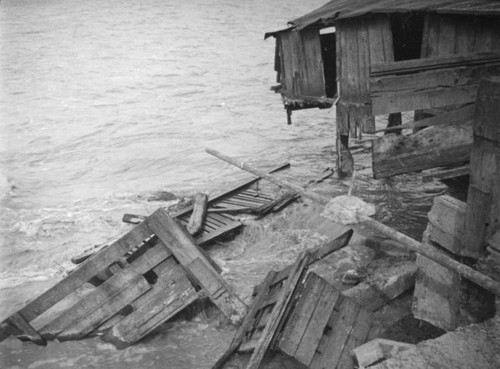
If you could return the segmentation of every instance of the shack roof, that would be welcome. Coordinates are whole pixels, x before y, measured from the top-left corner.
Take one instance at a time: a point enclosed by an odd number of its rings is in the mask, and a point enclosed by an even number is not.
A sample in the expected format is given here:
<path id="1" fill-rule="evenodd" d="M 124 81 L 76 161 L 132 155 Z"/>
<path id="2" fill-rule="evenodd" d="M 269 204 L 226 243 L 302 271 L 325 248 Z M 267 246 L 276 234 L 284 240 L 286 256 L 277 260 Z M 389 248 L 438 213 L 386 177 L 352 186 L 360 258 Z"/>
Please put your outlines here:
<path id="1" fill-rule="evenodd" d="M 302 29 L 316 23 L 333 24 L 336 20 L 341 19 L 356 17 L 371 13 L 392 13 L 409 12 L 413 11 L 417 12 L 430 12 L 450 14 L 500 15 L 500 0 L 334 0 L 327 3 L 321 7 L 303 16 L 288 22 L 293 28 Z"/>

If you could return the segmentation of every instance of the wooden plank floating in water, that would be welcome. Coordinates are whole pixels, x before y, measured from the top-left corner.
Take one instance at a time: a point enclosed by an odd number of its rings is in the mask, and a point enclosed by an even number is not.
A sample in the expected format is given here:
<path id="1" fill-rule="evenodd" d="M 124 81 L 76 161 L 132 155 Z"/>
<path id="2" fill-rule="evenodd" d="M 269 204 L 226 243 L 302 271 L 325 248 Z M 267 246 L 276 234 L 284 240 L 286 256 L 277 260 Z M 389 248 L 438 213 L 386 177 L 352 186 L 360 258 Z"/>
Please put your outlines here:
<path id="1" fill-rule="evenodd" d="M 62 340 L 82 338 L 95 331 L 102 332 L 101 325 L 112 331 L 105 336 L 120 348 L 131 344 L 146 335 L 199 297 L 209 297 L 225 316 L 235 321 L 243 317 L 247 307 L 232 293 L 228 286 L 221 278 L 215 265 L 194 242 L 192 238 L 164 210 L 160 208 L 128 233 L 87 260 L 64 279 L 21 309 L 2 323 L 1 336 L 6 338 L 14 329 L 25 333 L 19 338 L 28 339 L 43 344 L 45 338 Z M 65 306 L 62 311 L 45 316 L 47 323 L 38 331 L 30 323 L 70 295 L 76 301 L 70 306 Z M 109 273 L 99 285 L 83 296 L 74 294 L 76 289 L 103 272 Z"/>

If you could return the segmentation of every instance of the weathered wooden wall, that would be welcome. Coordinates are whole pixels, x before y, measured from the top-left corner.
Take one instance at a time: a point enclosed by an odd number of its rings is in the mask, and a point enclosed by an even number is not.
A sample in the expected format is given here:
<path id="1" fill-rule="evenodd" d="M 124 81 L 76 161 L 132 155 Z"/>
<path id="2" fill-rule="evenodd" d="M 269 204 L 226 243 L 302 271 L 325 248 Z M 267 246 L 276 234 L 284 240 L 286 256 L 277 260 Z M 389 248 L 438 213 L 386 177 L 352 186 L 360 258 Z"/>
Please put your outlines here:
<path id="1" fill-rule="evenodd" d="M 370 94 L 369 73 L 371 64 L 390 62 L 394 60 L 392 33 L 388 15 L 383 14 L 342 20 L 336 24 L 337 40 L 337 68 L 339 79 L 340 98 L 337 104 L 337 119 L 338 133 L 344 135 L 349 133 L 354 134 L 358 131 L 373 133 L 375 129 L 374 117 L 371 111 L 370 100 Z"/>
<path id="2" fill-rule="evenodd" d="M 319 30 L 310 28 L 299 31 L 284 32 L 277 36 L 278 48 L 280 55 L 280 82 L 282 86 L 281 92 L 284 97 L 288 99 L 295 99 L 299 100 L 303 97 L 325 97 L 325 84 Z"/>
<path id="3" fill-rule="evenodd" d="M 479 80 L 485 76 L 500 73 L 500 23 L 497 18 L 435 14 L 427 14 L 424 23 L 421 59 L 371 65 L 370 82 L 372 114 L 379 115 L 402 111 L 440 107 L 475 102 Z"/>

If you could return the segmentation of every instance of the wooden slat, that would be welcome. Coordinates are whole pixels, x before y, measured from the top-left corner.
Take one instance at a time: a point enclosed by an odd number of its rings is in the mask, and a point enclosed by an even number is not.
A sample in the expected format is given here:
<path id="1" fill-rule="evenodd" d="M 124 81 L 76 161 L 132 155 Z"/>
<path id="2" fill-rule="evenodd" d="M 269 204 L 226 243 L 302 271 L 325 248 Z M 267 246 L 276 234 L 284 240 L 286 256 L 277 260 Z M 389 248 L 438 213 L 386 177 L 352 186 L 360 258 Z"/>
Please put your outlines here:
<path id="1" fill-rule="evenodd" d="M 303 336 L 294 356 L 300 362 L 308 366 L 310 365 L 312 361 L 317 348 L 322 337 L 326 326 L 336 304 L 340 296 L 340 292 L 327 283 L 323 292 L 315 308 L 308 326 Z"/>
<path id="2" fill-rule="evenodd" d="M 137 274 L 143 274 L 150 270 L 168 258 L 171 254 L 168 249 L 159 244 L 153 247 L 140 256 L 128 267 L 111 277 L 93 291 L 86 295 L 77 303 L 62 313 L 56 318 L 45 326 L 40 330 L 41 334 L 48 339 L 52 339 L 76 321 L 83 319 L 97 309 L 110 297 L 118 293 L 122 290 L 124 285 L 128 285 L 133 282 L 137 278 Z"/>
<path id="3" fill-rule="evenodd" d="M 276 331 L 279 327 L 281 320 L 294 291 L 297 285 L 302 278 L 305 271 L 309 263 L 309 255 L 305 253 L 300 254 L 292 268 L 290 275 L 283 287 L 281 292 L 282 298 L 275 306 L 269 318 L 269 324 L 264 329 L 258 344 L 251 357 L 246 369 L 257 369 L 259 366 L 273 338 Z"/>
<path id="4" fill-rule="evenodd" d="M 261 292 L 257 294 L 242 323 L 238 329 L 232 341 L 230 346 L 223 355 L 214 365 L 211 369 L 220 369 L 233 353 L 237 350 L 249 329 L 251 329 L 256 314 L 260 308 L 262 303 L 266 296 L 268 290 L 276 275 L 276 272 L 271 271 L 267 275 L 262 284 L 260 290 Z"/>
<path id="5" fill-rule="evenodd" d="M 421 91 L 403 92 L 396 94 L 392 94 L 377 96 L 372 96 L 371 100 L 372 108 L 373 115 L 380 115 L 418 109 L 422 109 L 440 107 L 450 105 L 457 105 L 470 103 L 476 100 L 478 84 L 468 84 L 470 85 L 459 86 L 451 88 L 442 88 L 438 87 Z"/>
<path id="6" fill-rule="evenodd" d="M 376 133 L 390 131 L 396 129 L 410 129 L 440 125 L 449 124 L 455 124 L 462 123 L 466 121 L 471 121 L 473 118 L 475 109 L 475 105 L 471 104 L 464 107 L 427 118 L 421 120 L 415 121 L 408 123 L 382 129 L 376 131 Z"/>
<path id="7" fill-rule="evenodd" d="M 100 304 L 87 315 L 79 320 L 75 321 L 60 333 L 56 336 L 58 340 L 80 339 L 85 337 L 91 332 L 126 306 L 132 302 L 151 288 L 149 284 L 141 274 L 134 273 L 131 269 L 126 269 L 122 272 L 128 274 L 132 277 L 127 281 L 130 283 L 124 283 L 120 284 L 120 289 L 112 291 L 112 294 L 108 295 L 106 300 L 101 300 Z M 114 275 L 111 279 L 115 277 Z"/>
<path id="8" fill-rule="evenodd" d="M 474 85 L 478 84 L 479 79 L 500 73 L 500 59 L 498 62 L 485 65 L 466 67 L 446 68 L 410 74 L 393 75 L 374 77 L 370 79 L 372 97 L 376 97 L 388 94 L 393 94 L 408 93 L 417 90 L 434 89 L 438 86 L 440 88 L 454 88 L 459 86 Z"/>
<path id="9" fill-rule="evenodd" d="M 206 274 L 198 268 L 189 269 L 189 265 L 197 259 L 199 259 L 206 265 L 206 270 L 211 272 L 213 275 L 217 275 L 217 271 L 204 254 L 198 247 L 190 236 L 167 214 L 165 210 L 160 208 L 152 216 L 145 220 L 150 228 L 169 249 L 183 266 L 189 270 L 200 286 L 204 286 Z M 246 309 L 245 305 L 236 297 L 222 279 L 220 279 L 221 286 L 224 286 L 224 294 L 217 297 L 209 296 L 214 303 L 226 317 L 242 317 Z"/>
<path id="10" fill-rule="evenodd" d="M 470 170 L 468 165 L 464 165 L 466 166 L 461 166 L 456 168 L 440 170 L 434 172 L 429 174 L 425 174 L 422 178 L 423 183 L 430 182 L 437 180 L 441 180 L 453 178 L 468 175 L 470 174 Z"/>
<path id="11" fill-rule="evenodd" d="M 319 364 L 323 355 L 329 349 L 327 345 L 330 341 L 331 337 L 335 334 L 332 330 L 336 323 L 339 318 L 340 308 L 344 302 L 345 296 L 340 295 L 330 315 L 322 336 L 318 345 L 312 361 L 309 368 L 319 368 Z"/>
<path id="12" fill-rule="evenodd" d="M 178 312 L 198 298 L 198 294 L 194 289 L 184 272 L 182 267 L 174 262 L 167 262 L 168 267 L 164 268 L 163 273 L 159 274 L 156 284 L 152 286 L 151 290 L 133 303 L 135 308 L 133 312 L 125 317 L 117 323 L 108 331 L 104 337 L 105 340 L 114 344 L 119 348 L 123 348 L 137 341 L 171 318 Z"/>
<path id="13" fill-rule="evenodd" d="M 424 58 L 377 64 L 372 64 L 370 72 L 370 76 L 373 77 L 394 74 L 414 73 L 422 71 L 427 71 L 435 69 L 450 68 L 465 66 L 469 66 L 482 65 L 492 63 L 497 63 L 500 59 L 500 53 L 496 52 L 487 52 L 485 53 L 477 53 L 463 54 L 454 56 L 434 57 Z"/>
<path id="14" fill-rule="evenodd" d="M 28 321 L 32 320 L 60 301 L 95 275 L 102 271 L 134 247 L 142 243 L 142 241 L 153 234 L 146 224 L 142 223 L 129 232 L 118 240 L 102 250 L 92 257 L 88 259 L 64 279 L 19 310 L 19 313 Z"/>
<path id="15" fill-rule="evenodd" d="M 438 55 L 443 56 L 453 55 L 455 48 L 456 28 L 456 24 L 455 17 L 446 15 L 439 15 L 439 22 L 438 26 L 439 30 L 439 38 L 437 47 Z"/>
<path id="16" fill-rule="evenodd" d="M 237 221 L 233 221 L 233 222 L 226 225 L 227 226 L 220 227 L 213 231 L 206 234 L 203 234 L 197 238 L 197 242 L 199 245 L 203 245 L 215 239 L 220 236 L 229 232 L 238 230 L 239 228 L 243 227 L 243 224 Z M 214 214 L 210 214 L 208 215 L 212 215 Z"/>
<path id="17" fill-rule="evenodd" d="M 345 345 L 341 356 L 338 362 L 337 369 L 352 369 L 355 367 L 352 352 L 353 349 L 366 342 L 370 329 L 372 325 L 373 315 L 366 311 L 367 310 L 360 309 L 359 313 L 354 323 L 350 334 L 347 340 Z"/>
<path id="18" fill-rule="evenodd" d="M 308 277 L 298 302 L 289 319 L 289 324 L 286 325 L 282 335 L 278 344 L 280 350 L 292 357 L 294 357 L 312 317 L 314 311 L 320 299 L 327 282 L 312 272 Z"/>
<path id="19" fill-rule="evenodd" d="M 310 369 L 332 367 L 336 367 L 342 354 L 343 350 L 351 332 L 353 323 L 354 323 L 359 312 L 359 306 L 352 300 L 348 298 L 344 299 L 337 319 L 332 329 L 332 334 L 327 343 L 328 350 L 325 351 L 316 366 L 314 362 Z"/>

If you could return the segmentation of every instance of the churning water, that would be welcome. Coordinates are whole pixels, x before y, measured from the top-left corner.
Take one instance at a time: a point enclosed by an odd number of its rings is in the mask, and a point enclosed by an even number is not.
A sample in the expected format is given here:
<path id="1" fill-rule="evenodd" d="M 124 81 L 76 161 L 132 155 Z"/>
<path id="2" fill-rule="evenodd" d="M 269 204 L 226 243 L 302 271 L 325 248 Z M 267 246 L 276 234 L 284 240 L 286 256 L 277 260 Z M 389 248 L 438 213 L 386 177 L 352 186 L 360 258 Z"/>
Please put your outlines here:
<path id="1" fill-rule="evenodd" d="M 141 0 L 3 0 L 0 7 L 1 88 L 0 95 L 1 140 L 0 151 L 1 230 L 0 261 L 0 314 L 3 318 L 63 275 L 71 266 L 70 257 L 93 245 L 107 243 L 131 227 L 120 222 L 123 213 L 149 214 L 164 203 L 150 200 L 157 191 L 170 191 L 188 195 L 198 191 L 213 192 L 247 175 L 206 154 L 203 149 L 208 146 L 237 157 L 250 159 L 262 168 L 288 161 L 296 168 L 291 179 L 301 184 L 327 166 L 334 166 L 334 111 L 316 110 L 295 113 L 293 126 L 287 126 L 280 98 L 268 89 L 275 83 L 273 39 L 263 41 L 264 32 L 284 28 L 285 22 L 320 6 L 326 0 Z M 171 367 L 193 367 L 193 362 L 184 364 L 180 355 L 179 362 Z M 199 354 L 194 362 L 204 362 Z M 119 368 L 120 357 L 114 353 Z"/>

